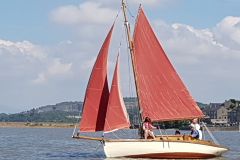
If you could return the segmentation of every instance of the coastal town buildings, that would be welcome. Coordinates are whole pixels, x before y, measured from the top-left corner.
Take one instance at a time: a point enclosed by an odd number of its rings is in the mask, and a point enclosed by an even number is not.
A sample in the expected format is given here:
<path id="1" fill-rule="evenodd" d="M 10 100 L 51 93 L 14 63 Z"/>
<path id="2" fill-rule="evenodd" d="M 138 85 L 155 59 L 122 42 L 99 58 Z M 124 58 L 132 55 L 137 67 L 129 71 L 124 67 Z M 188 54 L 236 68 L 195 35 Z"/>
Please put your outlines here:
<path id="1" fill-rule="evenodd" d="M 227 125 L 225 124 L 232 125 L 238 125 L 240 122 L 240 101 L 233 99 L 229 99 L 231 100 L 225 100 L 225 102 L 223 103 L 210 103 L 210 105 L 204 108 L 202 111 L 204 114 L 204 115 L 209 117 L 210 118 L 204 121 L 210 124 L 214 124 Z"/>
<path id="2" fill-rule="evenodd" d="M 228 122 L 229 124 L 233 124 L 237 122 L 237 110 L 235 109 L 230 109 L 228 112 Z"/>
<path id="3" fill-rule="evenodd" d="M 219 103 L 210 103 L 210 105 L 209 106 L 204 108 L 202 111 L 206 116 L 209 116 L 209 119 L 206 120 L 207 123 L 220 124 L 227 124 L 228 122 L 228 110 L 223 106 Z"/>
<path id="4" fill-rule="evenodd" d="M 240 103 L 238 103 L 238 106 L 236 110 L 237 119 L 237 123 L 238 121 L 240 124 Z"/>

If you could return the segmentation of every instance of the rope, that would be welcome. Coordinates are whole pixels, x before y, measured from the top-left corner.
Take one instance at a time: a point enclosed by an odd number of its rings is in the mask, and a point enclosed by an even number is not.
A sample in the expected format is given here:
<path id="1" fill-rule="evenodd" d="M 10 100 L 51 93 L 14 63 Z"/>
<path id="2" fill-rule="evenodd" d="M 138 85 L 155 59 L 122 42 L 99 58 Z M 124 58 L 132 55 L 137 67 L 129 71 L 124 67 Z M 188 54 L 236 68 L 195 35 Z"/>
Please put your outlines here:
<path id="1" fill-rule="evenodd" d="M 158 128 L 161 136 L 162 136 L 163 144 L 163 149 L 164 147 L 164 140 L 163 135 L 161 131 L 160 126 L 157 121 Z"/>
<path id="2" fill-rule="evenodd" d="M 131 79 L 132 79 L 130 67 L 131 63 L 130 65 L 130 60 L 129 53 L 128 55 L 127 53 L 128 60 L 128 67 L 129 81 L 129 93 L 131 98 L 133 95 L 132 84 L 131 81 L 132 83 Z M 128 40 L 127 41 L 127 36 L 126 37 L 127 51 L 127 52 L 128 53 L 129 49 L 128 51 L 129 47 Z M 127 33 L 126 29 L 125 32 L 126 36 L 127 35 L 126 31 Z"/>
<path id="3" fill-rule="evenodd" d="M 116 135 L 114 133 L 114 132 L 111 132 L 113 135 L 119 139 L 121 139 Z"/>
<path id="4" fill-rule="evenodd" d="M 77 118 L 75 125 L 74 132 L 73 130 L 73 135 L 71 136 L 74 136 L 76 129 L 78 122 L 79 124 L 80 116 L 81 112 L 79 110 L 79 118 Z"/>
<path id="5" fill-rule="evenodd" d="M 135 19 L 136 20 L 134 16 L 130 11 L 130 8 L 129 10 L 127 6 L 129 6 L 127 0 L 126 1 L 126 5 L 127 3 L 126 7 L 131 16 L 134 23 L 135 23 Z"/>
<path id="6" fill-rule="evenodd" d="M 97 148 L 98 150 L 98 147 L 102 144 L 100 140 L 100 144 L 94 149 L 94 152 Z"/>
<path id="7" fill-rule="evenodd" d="M 126 37 L 125 41 L 126 39 L 127 49 L 126 47 L 127 52 L 126 50 L 128 61 L 128 76 L 129 74 L 128 78 L 129 77 L 128 81 L 129 83 L 128 88 L 129 86 L 129 93 L 130 97 L 133 97 L 134 94 L 133 89 L 132 79 L 133 79 L 131 72 L 131 66 L 130 68 L 131 64 L 130 55 L 128 54 L 130 46 L 129 45 L 127 37 L 127 31 L 125 28 L 125 36 L 126 34 L 125 38 Z M 139 114 L 138 113 L 138 118 L 140 118 Z M 137 102 L 136 98 L 134 102 Z M 126 22 L 124 20 L 123 18 L 123 22 Z"/>
<path id="8" fill-rule="evenodd" d="M 170 148 L 170 146 L 168 136 L 167 131 L 166 131 L 164 123 L 163 124 L 164 130 L 166 134 L 168 142 L 168 148 Z"/>
<path id="9" fill-rule="evenodd" d="M 210 136 L 214 142 L 215 144 L 220 145 L 213 135 L 212 134 L 205 124 L 204 122 L 203 124 L 204 126 L 208 132 Z"/>
<path id="10" fill-rule="evenodd" d="M 205 134 L 204 127 L 202 127 L 202 137 L 205 142 Z M 198 120 L 201 122 L 199 124 L 203 124 L 203 122 L 204 124 L 203 119 Z M 201 129 L 201 125 L 200 126 Z"/>
<path id="11" fill-rule="evenodd" d="M 113 133 L 113 131 L 111 131 L 106 133 L 110 133 L 111 132 L 113 135 L 116 136 L 118 139 L 121 139 Z M 106 118 L 106 119 L 107 124 L 110 129 L 111 130 L 111 128 Z M 103 132 L 103 137 L 104 137 L 104 132 Z M 116 131 L 114 130 L 114 131 Z"/>
<path id="12" fill-rule="evenodd" d="M 119 10 L 117 15 L 114 21 L 114 23 L 115 23 L 121 10 L 123 9 L 121 7 L 120 10 Z"/>

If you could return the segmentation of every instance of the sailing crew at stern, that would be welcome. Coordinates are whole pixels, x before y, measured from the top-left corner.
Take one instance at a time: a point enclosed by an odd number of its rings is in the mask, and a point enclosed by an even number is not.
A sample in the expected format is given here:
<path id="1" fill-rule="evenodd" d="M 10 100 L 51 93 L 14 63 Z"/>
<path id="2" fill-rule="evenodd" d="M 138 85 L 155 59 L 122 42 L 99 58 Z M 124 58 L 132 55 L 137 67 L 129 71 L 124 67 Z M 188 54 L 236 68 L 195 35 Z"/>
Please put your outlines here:
<path id="1" fill-rule="evenodd" d="M 202 140 L 202 131 L 200 129 L 200 125 L 198 123 L 198 118 L 194 118 L 192 121 L 193 125 L 194 123 L 195 129 L 196 130 L 197 130 L 199 134 L 199 140 Z"/>
<path id="2" fill-rule="evenodd" d="M 149 123 L 151 123 L 151 119 L 148 117 L 146 117 L 144 122 L 143 123 L 144 138 L 147 139 L 148 136 L 153 137 L 151 138 L 156 139 L 152 131 L 150 130 L 155 129 L 157 128 L 155 127 L 154 127 Z"/>
<path id="3" fill-rule="evenodd" d="M 191 131 L 191 135 L 190 136 L 194 138 L 199 139 L 199 135 L 198 130 L 195 129 L 195 125 L 193 124 L 191 124 L 190 127 Z"/>

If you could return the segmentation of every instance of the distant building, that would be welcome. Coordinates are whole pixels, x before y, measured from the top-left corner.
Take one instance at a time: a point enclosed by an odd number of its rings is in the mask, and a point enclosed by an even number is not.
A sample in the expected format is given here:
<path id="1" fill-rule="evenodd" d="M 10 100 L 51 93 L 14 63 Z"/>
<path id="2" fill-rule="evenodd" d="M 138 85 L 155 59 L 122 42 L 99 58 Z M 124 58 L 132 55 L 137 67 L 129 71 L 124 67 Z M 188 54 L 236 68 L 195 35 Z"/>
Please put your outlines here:
<path id="1" fill-rule="evenodd" d="M 236 110 L 237 121 L 239 125 L 240 122 L 240 104 L 238 104 L 238 106 Z"/>
<path id="2" fill-rule="evenodd" d="M 71 115 L 65 117 L 70 118 L 77 118 L 77 119 L 82 117 L 80 116 L 69 116 Z"/>
<path id="3" fill-rule="evenodd" d="M 224 105 L 228 110 L 228 120 L 230 124 L 239 124 L 240 120 L 240 102 L 239 100 L 231 99 L 230 100 L 226 101 L 228 100 L 225 100 Z"/>
<path id="4" fill-rule="evenodd" d="M 228 110 L 228 121 L 230 124 L 234 124 L 238 121 L 237 118 L 237 109 L 232 109 Z"/>
<path id="5" fill-rule="evenodd" d="M 220 124 L 224 124 L 228 123 L 228 110 L 220 103 L 210 103 L 210 105 L 209 106 L 204 108 L 202 111 L 205 115 L 205 116 L 209 116 L 211 118 L 206 120 L 207 123 Z"/>
<path id="6" fill-rule="evenodd" d="M 210 103 L 211 108 L 212 107 L 216 107 L 223 106 L 225 104 L 221 103 Z"/>
<path id="7" fill-rule="evenodd" d="M 228 109 L 229 108 L 234 105 L 236 105 L 232 102 L 231 98 L 230 100 L 225 100 L 224 105 L 224 107 Z"/>

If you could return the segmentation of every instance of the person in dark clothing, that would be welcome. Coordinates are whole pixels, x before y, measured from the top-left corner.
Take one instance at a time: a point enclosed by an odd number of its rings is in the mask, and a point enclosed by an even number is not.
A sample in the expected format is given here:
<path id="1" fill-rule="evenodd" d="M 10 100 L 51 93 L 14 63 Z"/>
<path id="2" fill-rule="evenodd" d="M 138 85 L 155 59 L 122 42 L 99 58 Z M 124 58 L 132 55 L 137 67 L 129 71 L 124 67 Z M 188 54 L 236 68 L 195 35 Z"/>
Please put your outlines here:
<path id="1" fill-rule="evenodd" d="M 180 135 L 180 131 L 176 130 L 175 133 L 175 135 Z"/>

